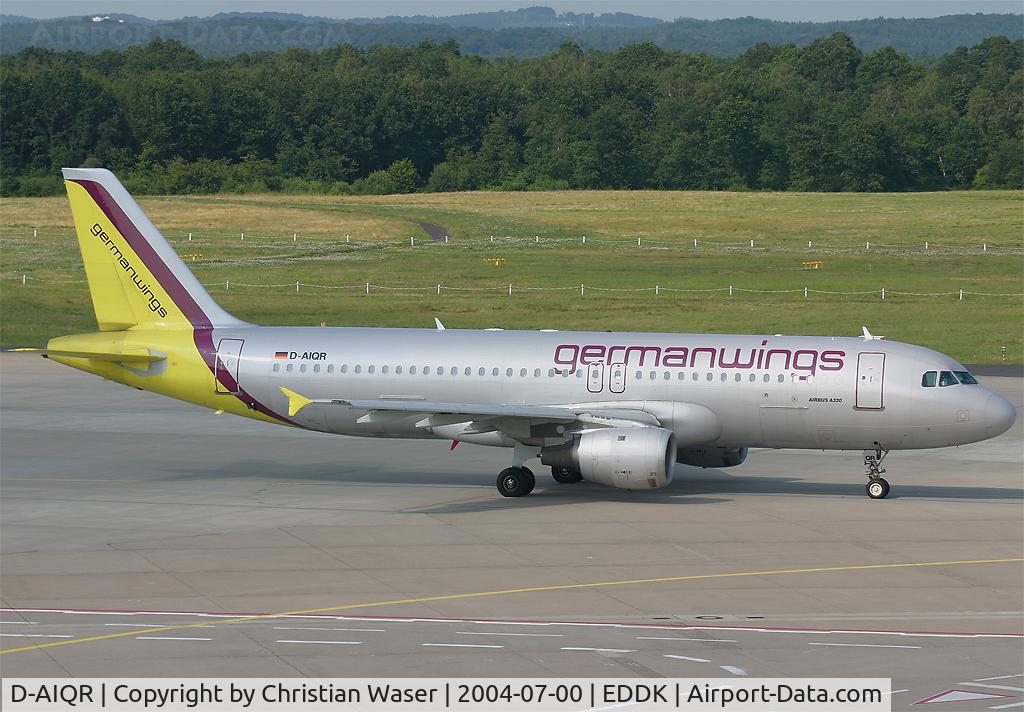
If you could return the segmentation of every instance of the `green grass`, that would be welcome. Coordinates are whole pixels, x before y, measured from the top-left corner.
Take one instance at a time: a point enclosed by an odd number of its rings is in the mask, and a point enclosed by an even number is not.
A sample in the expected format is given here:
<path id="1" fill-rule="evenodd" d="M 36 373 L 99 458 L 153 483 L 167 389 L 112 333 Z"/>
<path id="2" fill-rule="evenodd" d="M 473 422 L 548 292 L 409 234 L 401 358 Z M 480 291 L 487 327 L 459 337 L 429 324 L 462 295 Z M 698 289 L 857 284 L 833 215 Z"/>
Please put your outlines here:
<path id="1" fill-rule="evenodd" d="M 431 326 L 436 315 L 450 327 L 480 327 L 825 334 L 857 334 L 864 323 L 875 333 L 936 348 L 966 362 L 999 362 L 1004 345 L 1009 363 L 1023 362 L 1024 194 L 1009 191 L 915 194 L 828 194 L 629 192 L 480 193 L 352 197 L 245 195 L 147 198 L 139 201 L 181 254 L 201 254 L 190 265 L 224 307 L 242 318 L 264 324 Z M 0 343 L 6 346 L 41 344 L 53 336 L 96 329 L 66 200 L 42 198 L 5 200 L 0 238 Z M 451 244 L 430 244 L 411 218 L 443 225 L 453 237 Z M 325 289 L 311 286 L 361 285 L 367 283 L 415 290 Z M 746 290 L 797 290 L 785 293 L 664 291 L 714 289 L 731 286 Z M 958 296 L 959 289 L 1010 296 Z M 804 269 L 807 260 L 823 260 L 823 270 Z M 558 291 L 529 291 L 526 287 L 565 287 Z M 436 290 L 437 284 L 479 291 Z M 498 256 L 506 261 L 500 266 L 484 261 Z M 822 294 L 813 290 L 869 294 Z"/>

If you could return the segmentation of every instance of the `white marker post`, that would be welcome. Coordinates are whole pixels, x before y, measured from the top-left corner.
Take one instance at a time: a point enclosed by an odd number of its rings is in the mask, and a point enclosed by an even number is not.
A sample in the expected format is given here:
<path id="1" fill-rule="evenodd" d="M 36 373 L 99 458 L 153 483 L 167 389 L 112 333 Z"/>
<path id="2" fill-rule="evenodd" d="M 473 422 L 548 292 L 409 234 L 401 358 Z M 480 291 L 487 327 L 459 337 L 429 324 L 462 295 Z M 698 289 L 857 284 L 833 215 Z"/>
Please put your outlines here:
<path id="1" fill-rule="evenodd" d="M 244 232 L 242 232 L 241 235 L 241 240 L 244 241 Z"/>
<path id="2" fill-rule="evenodd" d="M 580 288 L 580 293 L 582 297 L 584 294 L 585 285 L 581 283 Z"/>
<path id="3" fill-rule="evenodd" d="M 582 237 L 582 244 L 586 244 L 587 237 L 584 235 Z"/>
<path id="4" fill-rule="evenodd" d="M 729 296 L 732 297 L 733 295 L 733 287 L 731 284 L 729 287 Z"/>
<path id="5" fill-rule="evenodd" d="M 365 285 L 365 291 L 366 295 L 369 295 L 370 291 L 370 284 L 367 282 Z"/>
<path id="6" fill-rule="evenodd" d="M 809 239 L 807 246 L 809 248 L 811 248 L 812 244 L 810 240 Z"/>
<path id="7" fill-rule="evenodd" d="M 414 236 L 411 236 L 410 239 L 410 245 L 413 246 L 414 246 Z"/>
<path id="8" fill-rule="evenodd" d="M 639 236 L 637 239 L 637 247 L 640 247 L 641 245 L 641 239 Z"/>
<path id="9" fill-rule="evenodd" d="M 512 294 L 512 289 L 513 285 L 510 283 L 508 286 L 508 295 L 511 296 Z"/>
<path id="10" fill-rule="evenodd" d="M 865 245 L 865 249 L 866 251 L 870 249 L 870 242 L 866 242 Z"/>
<path id="11" fill-rule="evenodd" d="M 190 231 L 188 234 L 188 241 L 192 241 L 192 234 Z"/>
<path id="12" fill-rule="evenodd" d="M 37 237 L 37 229 L 33 229 L 33 236 L 34 238 Z"/>
<path id="13" fill-rule="evenodd" d="M 806 287 L 804 287 L 803 291 L 803 295 L 805 299 L 808 297 L 808 288 Z"/>
<path id="14" fill-rule="evenodd" d="M 441 284 L 437 284 L 437 294 L 440 295 L 441 293 Z"/>
<path id="15" fill-rule="evenodd" d="M 884 300 L 885 298 L 885 287 L 881 288 L 881 299 Z"/>
<path id="16" fill-rule="evenodd" d="M 296 293 L 299 293 L 300 287 L 300 282 L 298 281 L 297 280 L 295 285 L 296 289 Z"/>
<path id="17" fill-rule="evenodd" d="M 446 233 L 445 238 L 445 244 L 448 244 L 449 242 L 449 237 Z"/>
<path id="18" fill-rule="evenodd" d="M 229 291 L 230 287 L 230 281 L 228 280 L 226 280 L 225 287 L 225 291 Z"/>
<path id="19" fill-rule="evenodd" d="M 655 292 L 656 296 L 660 295 L 660 286 L 656 284 L 655 288 Z"/>
<path id="20" fill-rule="evenodd" d="M 964 290 L 961 288 L 959 291 L 959 300 L 962 301 L 963 299 L 964 294 Z"/>
<path id="21" fill-rule="evenodd" d="M 293 242 L 296 242 L 297 240 L 297 233 L 293 233 Z"/>
<path id="22" fill-rule="evenodd" d="M 346 243 L 349 243 L 350 241 L 350 235 L 347 234 L 346 237 Z"/>
<path id="23" fill-rule="evenodd" d="M 22 279 L 21 281 L 23 286 L 27 285 L 26 284 L 26 275 L 24 274 L 22 275 Z"/>
<path id="24" fill-rule="evenodd" d="M 924 244 L 924 249 L 927 251 L 929 248 L 929 243 L 927 240 Z"/>
<path id="25" fill-rule="evenodd" d="M 753 248 L 754 246 L 754 241 L 752 238 L 750 241 L 750 247 Z"/>

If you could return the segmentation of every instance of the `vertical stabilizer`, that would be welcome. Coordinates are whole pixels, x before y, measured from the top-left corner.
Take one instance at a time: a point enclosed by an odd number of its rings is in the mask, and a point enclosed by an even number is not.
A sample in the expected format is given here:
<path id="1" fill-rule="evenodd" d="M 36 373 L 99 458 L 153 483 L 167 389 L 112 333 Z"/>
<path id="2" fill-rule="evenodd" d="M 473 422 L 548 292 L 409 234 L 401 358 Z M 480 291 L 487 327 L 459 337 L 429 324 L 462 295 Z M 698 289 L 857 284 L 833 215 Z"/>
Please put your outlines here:
<path id="1" fill-rule="evenodd" d="M 212 298 L 114 175 L 106 169 L 80 169 L 64 168 L 63 174 L 97 321 L 101 331 L 123 330 L 137 326 L 206 329 L 213 327 L 241 326 L 246 325 L 223 310 Z"/>

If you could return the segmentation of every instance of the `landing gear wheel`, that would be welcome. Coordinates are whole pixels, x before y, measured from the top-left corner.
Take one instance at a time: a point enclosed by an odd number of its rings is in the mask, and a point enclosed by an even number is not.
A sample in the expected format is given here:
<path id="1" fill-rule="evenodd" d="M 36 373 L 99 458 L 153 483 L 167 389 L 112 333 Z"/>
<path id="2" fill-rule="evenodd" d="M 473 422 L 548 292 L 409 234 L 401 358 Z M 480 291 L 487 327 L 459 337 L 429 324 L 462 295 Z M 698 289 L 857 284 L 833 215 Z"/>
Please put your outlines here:
<path id="1" fill-rule="evenodd" d="M 868 496 L 873 499 L 880 499 L 884 498 L 888 495 L 890 488 L 889 484 L 885 479 L 878 477 L 880 478 L 872 478 L 866 486 L 866 491 Z"/>
<path id="2" fill-rule="evenodd" d="M 582 476 L 579 472 L 567 467 L 555 466 L 551 466 L 551 472 L 552 476 L 555 481 L 560 484 L 565 484 L 578 482 L 582 480 Z"/>
<path id="3" fill-rule="evenodd" d="M 529 494 L 535 486 L 535 477 L 529 469 L 522 467 L 510 467 L 501 471 L 497 477 L 496 484 L 499 493 L 506 497 L 520 497 Z"/>

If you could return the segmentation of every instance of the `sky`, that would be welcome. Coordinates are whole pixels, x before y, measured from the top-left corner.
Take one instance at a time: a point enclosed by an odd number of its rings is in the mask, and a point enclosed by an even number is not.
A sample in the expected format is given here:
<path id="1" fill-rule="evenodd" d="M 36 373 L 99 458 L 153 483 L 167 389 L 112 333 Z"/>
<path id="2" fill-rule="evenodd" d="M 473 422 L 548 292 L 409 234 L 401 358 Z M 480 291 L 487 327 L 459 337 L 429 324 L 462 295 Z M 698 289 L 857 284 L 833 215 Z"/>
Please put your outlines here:
<path id="1" fill-rule="evenodd" d="M 574 0 L 530 0 L 526 2 L 490 0 L 323 0 L 2 0 L 2 13 L 39 18 L 118 13 L 130 14 L 153 19 L 174 19 L 186 16 L 208 16 L 220 12 L 243 11 L 275 11 L 336 18 L 379 17 L 390 15 L 424 15 L 443 16 L 485 11 L 508 10 L 537 5 L 551 7 L 560 12 L 625 12 L 670 20 L 680 17 L 707 19 L 750 16 L 787 21 L 822 21 L 888 17 L 929 17 L 966 13 L 1021 13 L 1024 8 L 1021 0 L 719 0 L 597 0 L 589 2 Z"/>

